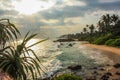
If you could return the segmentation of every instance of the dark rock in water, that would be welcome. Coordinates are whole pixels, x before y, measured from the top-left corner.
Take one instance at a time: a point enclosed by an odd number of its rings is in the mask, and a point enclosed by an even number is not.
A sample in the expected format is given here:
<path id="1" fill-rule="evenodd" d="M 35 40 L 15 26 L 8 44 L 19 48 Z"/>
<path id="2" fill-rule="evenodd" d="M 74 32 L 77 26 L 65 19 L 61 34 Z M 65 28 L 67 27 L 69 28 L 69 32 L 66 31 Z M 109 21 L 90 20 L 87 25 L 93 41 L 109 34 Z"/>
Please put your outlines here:
<path id="1" fill-rule="evenodd" d="M 116 75 L 120 75 L 120 71 L 118 71 L 117 70 Z"/>
<path id="2" fill-rule="evenodd" d="M 92 78 L 88 78 L 85 80 L 97 80 L 93 78 Z"/>
<path id="3" fill-rule="evenodd" d="M 106 75 L 104 75 L 99 79 L 102 80 L 109 80 L 109 76 L 105 74 Z"/>
<path id="4" fill-rule="evenodd" d="M 120 63 L 116 63 L 118 64 L 112 65 L 116 68 L 120 68 Z"/>
<path id="5" fill-rule="evenodd" d="M 94 67 L 91 69 L 98 69 L 98 67 Z"/>
<path id="6" fill-rule="evenodd" d="M 98 72 L 96 71 L 94 71 L 93 74 L 98 74 Z"/>
<path id="7" fill-rule="evenodd" d="M 63 43 L 60 43 L 60 45 L 63 45 Z"/>
<path id="8" fill-rule="evenodd" d="M 109 80 L 110 76 L 112 76 L 112 73 L 108 72 L 106 73 L 102 76 L 100 80 Z"/>
<path id="9" fill-rule="evenodd" d="M 71 66 L 68 66 L 68 69 L 74 70 L 78 70 L 82 69 L 82 66 L 80 65 L 75 65 Z"/>
<path id="10" fill-rule="evenodd" d="M 68 46 L 72 47 L 74 45 L 70 44 Z"/>
<path id="11" fill-rule="evenodd" d="M 103 68 L 98 69 L 101 71 L 105 71 L 105 69 Z"/>
<path id="12" fill-rule="evenodd" d="M 112 73 L 108 72 L 107 71 L 106 75 L 111 76 L 112 76 Z"/>

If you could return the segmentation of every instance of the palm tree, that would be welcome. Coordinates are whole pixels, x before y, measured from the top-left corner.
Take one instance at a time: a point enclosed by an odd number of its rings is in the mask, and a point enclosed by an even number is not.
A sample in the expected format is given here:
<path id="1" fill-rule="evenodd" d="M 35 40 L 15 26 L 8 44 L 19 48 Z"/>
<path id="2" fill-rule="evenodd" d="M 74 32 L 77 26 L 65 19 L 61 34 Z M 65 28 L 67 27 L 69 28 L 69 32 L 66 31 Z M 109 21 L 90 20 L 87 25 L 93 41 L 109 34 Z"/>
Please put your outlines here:
<path id="1" fill-rule="evenodd" d="M 7 41 L 13 40 L 18 38 L 18 34 L 19 36 L 20 34 L 19 30 L 15 27 L 15 25 L 10 22 L 9 19 L 0 19 L 0 44 L 1 48 L 4 48 Z"/>
<path id="2" fill-rule="evenodd" d="M 109 14 L 105 14 L 107 15 L 103 15 L 101 19 L 101 22 L 105 25 L 103 26 L 105 30 L 104 29 L 105 33 L 109 31 L 111 26 L 112 20 Z"/>
<path id="3" fill-rule="evenodd" d="M 114 25 L 118 25 L 117 24 L 119 20 L 119 16 L 114 14 L 110 17 L 112 18 L 112 22 Z"/>
<path id="4" fill-rule="evenodd" d="M 27 42 L 29 41 L 37 35 L 38 34 L 29 35 L 31 36 L 27 35 L 30 33 L 28 32 L 23 40 L 20 44 L 15 47 L 13 47 L 9 46 L 4 49 L 4 51 L 0 52 L 0 69 L 4 72 L 5 72 L 9 75 L 15 80 L 27 80 L 27 75 L 29 74 L 31 75 L 33 80 L 36 80 L 37 74 L 41 75 L 41 71 L 43 71 L 40 65 L 40 61 L 39 59 L 32 49 L 30 49 L 31 47 L 44 41 L 46 40 L 39 41 L 29 46 L 26 46 Z M 30 54 L 33 54 L 34 56 L 34 58 L 31 57 Z"/>
<path id="5" fill-rule="evenodd" d="M 86 33 L 87 31 L 87 29 L 85 28 L 83 28 L 83 32 Z"/>
<path id="6" fill-rule="evenodd" d="M 89 27 L 90 31 L 91 36 L 94 32 L 95 26 L 93 24 Z"/>
<path id="7" fill-rule="evenodd" d="M 98 23 L 98 30 L 100 33 L 104 33 L 104 23 L 100 21 Z"/>
<path id="8" fill-rule="evenodd" d="M 38 76 L 36 74 L 38 73 L 40 75 L 42 70 L 43 73 L 43 71 L 41 67 L 39 58 L 37 56 L 31 48 L 32 46 L 36 46 L 35 45 L 40 43 L 41 42 L 45 41 L 47 39 L 40 41 L 36 42 L 33 44 L 29 46 L 26 46 L 27 43 L 38 34 L 29 35 L 29 31 L 26 35 L 23 40 L 20 44 L 15 46 L 15 45 L 13 46 L 9 44 L 10 45 L 6 45 L 6 42 L 15 41 L 17 40 L 18 36 L 19 34 L 20 36 L 20 33 L 18 29 L 16 28 L 14 24 L 10 23 L 9 19 L 0 19 L 0 74 L 2 73 L 6 75 L 6 74 L 13 78 L 13 80 L 25 80 L 27 79 L 27 75 L 29 74 L 31 75 L 33 80 L 36 80 L 34 79 Z M 32 54 L 33 54 L 34 58 L 29 55 Z"/>

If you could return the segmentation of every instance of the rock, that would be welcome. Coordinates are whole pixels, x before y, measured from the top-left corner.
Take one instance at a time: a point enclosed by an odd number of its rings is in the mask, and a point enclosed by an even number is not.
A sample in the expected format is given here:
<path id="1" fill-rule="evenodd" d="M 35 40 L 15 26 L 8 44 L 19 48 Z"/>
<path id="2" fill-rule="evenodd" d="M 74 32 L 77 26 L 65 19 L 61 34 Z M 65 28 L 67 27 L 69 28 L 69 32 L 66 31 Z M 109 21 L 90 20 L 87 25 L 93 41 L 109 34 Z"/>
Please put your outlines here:
<path id="1" fill-rule="evenodd" d="M 99 79 L 102 80 L 109 80 L 109 76 L 105 74 L 106 75 L 104 75 Z"/>
<path id="2" fill-rule="evenodd" d="M 116 75 L 120 75 L 120 71 L 118 71 L 117 70 Z"/>
<path id="3" fill-rule="evenodd" d="M 73 70 L 78 70 L 82 69 L 82 66 L 80 65 L 75 65 L 71 66 L 68 66 L 68 69 Z"/>
<path id="4" fill-rule="evenodd" d="M 109 80 L 110 76 L 112 76 L 112 73 L 108 72 L 106 73 L 102 76 L 100 80 Z"/>
<path id="5" fill-rule="evenodd" d="M 97 80 L 93 78 L 87 78 L 89 79 L 85 79 L 88 80 Z"/>
<path id="6" fill-rule="evenodd" d="M 106 64 L 106 66 L 112 66 L 110 64 Z"/>
<path id="7" fill-rule="evenodd" d="M 106 75 L 111 76 L 112 76 L 112 73 L 108 72 L 107 71 Z"/>
<path id="8" fill-rule="evenodd" d="M 94 71 L 93 74 L 98 74 L 98 72 L 96 71 Z"/>
<path id="9" fill-rule="evenodd" d="M 60 43 L 60 45 L 63 45 L 63 43 Z"/>
<path id="10" fill-rule="evenodd" d="M 72 47 L 74 45 L 70 44 L 68 46 Z"/>
<path id="11" fill-rule="evenodd" d="M 94 67 L 91 69 L 98 69 L 98 67 Z"/>
<path id="12" fill-rule="evenodd" d="M 101 71 L 105 71 L 105 69 L 103 68 L 98 69 Z"/>
<path id="13" fill-rule="evenodd" d="M 120 63 L 116 63 L 118 64 L 112 65 L 116 68 L 120 68 Z"/>

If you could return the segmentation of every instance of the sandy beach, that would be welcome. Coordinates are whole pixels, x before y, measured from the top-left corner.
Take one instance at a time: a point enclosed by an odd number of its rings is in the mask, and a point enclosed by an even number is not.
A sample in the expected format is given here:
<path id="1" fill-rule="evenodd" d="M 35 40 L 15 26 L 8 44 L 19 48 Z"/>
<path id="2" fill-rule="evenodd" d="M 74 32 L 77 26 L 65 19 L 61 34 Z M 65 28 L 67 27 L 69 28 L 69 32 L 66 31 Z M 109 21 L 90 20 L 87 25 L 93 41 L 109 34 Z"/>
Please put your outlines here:
<path id="1" fill-rule="evenodd" d="M 111 47 L 103 45 L 99 45 L 89 44 L 83 44 L 86 46 L 97 49 L 109 52 L 114 53 L 120 55 L 120 48 Z"/>
<path id="2" fill-rule="evenodd" d="M 114 64 L 116 64 L 120 62 L 120 48 L 111 47 L 103 45 L 98 45 L 92 44 L 86 43 L 88 44 L 82 44 L 88 47 L 93 48 L 104 52 L 102 53 L 108 56 L 108 57 L 114 61 Z M 112 80 L 115 79 L 116 80 L 120 80 L 120 75 L 116 75 L 116 73 L 120 71 L 120 68 L 113 68 L 115 67 L 111 68 L 108 72 L 112 74 L 112 76 L 108 79 Z"/>
<path id="3" fill-rule="evenodd" d="M 101 54 L 104 54 L 108 56 L 108 57 L 114 61 L 114 63 L 119 63 L 120 61 L 120 48 L 117 48 L 103 45 L 98 45 L 92 44 L 86 43 L 88 44 L 82 44 L 85 46 L 96 49 L 104 52 Z"/>

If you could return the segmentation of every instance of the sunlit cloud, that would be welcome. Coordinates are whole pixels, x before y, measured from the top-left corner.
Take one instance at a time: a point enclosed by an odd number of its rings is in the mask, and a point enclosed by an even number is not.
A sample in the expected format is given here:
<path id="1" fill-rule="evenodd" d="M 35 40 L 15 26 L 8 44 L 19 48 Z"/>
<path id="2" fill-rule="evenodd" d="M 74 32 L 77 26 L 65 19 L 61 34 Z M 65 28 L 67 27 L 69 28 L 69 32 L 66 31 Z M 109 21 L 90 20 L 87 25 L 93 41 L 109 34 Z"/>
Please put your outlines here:
<path id="1" fill-rule="evenodd" d="M 0 0 L 0 9 L 7 10 L 12 10 L 13 8 L 12 3 L 11 5 L 11 0 Z"/>
<path id="2" fill-rule="evenodd" d="M 86 6 L 87 4 L 85 2 L 76 0 L 70 0 L 72 1 L 68 0 L 65 0 L 63 1 L 64 5 L 69 6 Z"/>
<path id="3" fill-rule="evenodd" d="M 26 33 L 26 31 L 38 32 L 39 33 L 42 35 L 42 34 L 46 34 L 49 36 L 58 36 L 63 34 L 72 33 L 76 33 L 81 31 L 84 26 L 86 26 L 86 24 L 96 24 L 100 17 L 105 14 L 107 13 L 112 14 L 120 14 L 120 0 L 0 0 L 0 14 L 1 18 L 7 18 L 11 20 L 22 32 L 22 33 Z"/>
<path id="4" fill-rule="evenodd" d="M 27 15 L 39 12 L 40 11 L 41 11 L 51 8 L 55 3 L 55 1 L 51 0 L 45 1 L 41 0 L 43 1 L 35 0 L 23 0 L 17 1 L 13 0 L 12 3 L 12 4 L 14 7 L 14 9 L 22 14 L 26 14 Z"/>
<path id="5" fill-rule="evenodd" d="M 59 22 L 59 20 L 55 19 L 46 20 L 44 19 L 39 21 L 49 24 L 51 24 Z"/>

